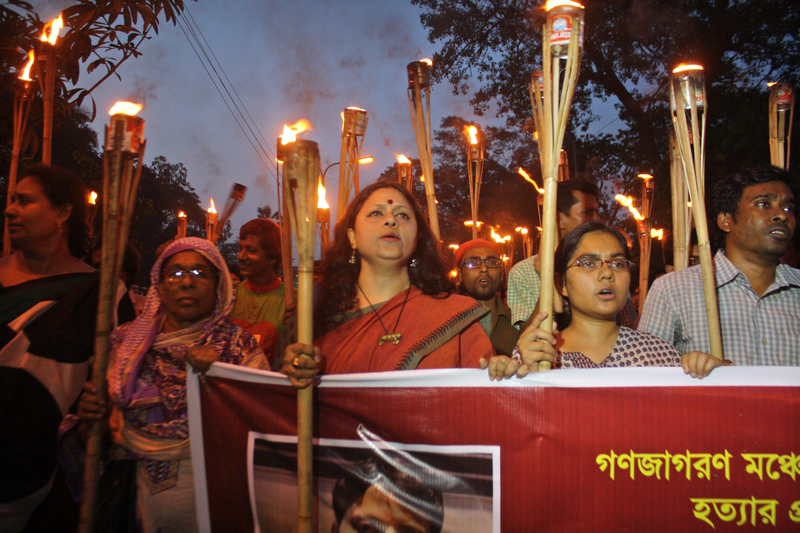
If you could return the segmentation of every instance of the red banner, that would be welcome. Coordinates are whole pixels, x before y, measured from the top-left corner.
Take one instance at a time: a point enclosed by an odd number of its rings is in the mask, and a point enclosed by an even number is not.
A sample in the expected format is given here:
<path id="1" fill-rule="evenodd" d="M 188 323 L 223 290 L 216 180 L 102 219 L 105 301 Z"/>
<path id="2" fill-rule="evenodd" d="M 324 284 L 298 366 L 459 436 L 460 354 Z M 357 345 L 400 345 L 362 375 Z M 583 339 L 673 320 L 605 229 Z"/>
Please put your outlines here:
<path id="1" fill-rule="evenodd" d="M 348 472 L 374 459 L 407 466 L 438 495 L 430 506 L 406 512 L 430 531 L 457 532 L 604 531 L 608 530 L 685 531 L 800 531 L 800 368 L 724 367 L 700 382 L 684 375 L 680 369 L 649 368 L 554 371 L 496 383 L 477 370 L 436 370 L 325 377 L 315 391 L 315 466 L 317 531 L 329 533 L 357 513 L 353 504 L 337 516 L 335 486 L 343 484 Z M 296 501 L 296 393 L 280 375 L 217 364 L 205 378 L 190 380 L 190 422 L 201 531 L 295 531 Z M 390 491 L 377 490 L 402 513 L 408 505 Z M 364 508 L 371 491 L 359 497 Z"/>

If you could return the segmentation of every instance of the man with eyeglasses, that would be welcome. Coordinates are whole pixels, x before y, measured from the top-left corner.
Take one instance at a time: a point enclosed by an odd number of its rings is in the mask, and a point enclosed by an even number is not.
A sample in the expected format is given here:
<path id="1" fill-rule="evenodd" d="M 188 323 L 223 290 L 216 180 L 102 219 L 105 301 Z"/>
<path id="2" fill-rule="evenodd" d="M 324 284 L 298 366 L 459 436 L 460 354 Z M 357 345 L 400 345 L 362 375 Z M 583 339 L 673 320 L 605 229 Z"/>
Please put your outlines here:
<path id="1" fill-rule="evenodd" d="M 521 332 L 511 325 L 511 312 L 500 297 L 498 292 L 504 280 L 504 270 L 499 247 L 489 241 L 482 239 L 475 239 L 461 244 L 455 254 L 457 269 L 457 280 L 463 294 L 470 296 L 492 311 L 482 319 L 481 323 L 489 336 L 495 350 L 498 354 L 511 356 Z"/>
<path id="2" fill-rule="evenodd" d="M 796 226 L 796 199 L 800 189 L 797 179 L 792 173 L 775 166 L 762 166 L 744 170 L 727 177 L 716 184 L 711 195 L 710 226 L 715 229 L 720 248 L 713 260 L 722 334 L 723 353 L 726 359 L 738 365 L 761 365 L 800 366 L 800 271 L 781 262 L 781 257 L 788 251 Z M 694 352 L 709 353 L 710 346 L 700 265 L 658 278 L 648 294 L 638 329 L 655 335 L 673 344 L 683 354 Z"/>

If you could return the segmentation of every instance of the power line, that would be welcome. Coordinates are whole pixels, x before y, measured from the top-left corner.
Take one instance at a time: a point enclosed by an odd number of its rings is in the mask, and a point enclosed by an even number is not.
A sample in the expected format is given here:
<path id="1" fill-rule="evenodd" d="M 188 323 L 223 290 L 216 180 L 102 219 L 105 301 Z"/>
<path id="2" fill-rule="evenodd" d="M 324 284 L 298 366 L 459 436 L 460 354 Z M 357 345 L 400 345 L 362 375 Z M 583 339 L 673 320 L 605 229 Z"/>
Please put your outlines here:
<path id="1" fill-rule="evenodd" d="M 218 93 L 242 132 L 266 168 L 273 176 L 278 184 L 277 165 L 274 161 L 274 156 L 269 148 L 269 143 L 264 140 L 263 143 L 259 140 L 259 136 L 264 139 L 255 122 L 227 76 L 206 39 L 197 25 L 187 7 L 178 20 L 178 24 Z M 235 99 L 231 93 L 236 94 Z"/>

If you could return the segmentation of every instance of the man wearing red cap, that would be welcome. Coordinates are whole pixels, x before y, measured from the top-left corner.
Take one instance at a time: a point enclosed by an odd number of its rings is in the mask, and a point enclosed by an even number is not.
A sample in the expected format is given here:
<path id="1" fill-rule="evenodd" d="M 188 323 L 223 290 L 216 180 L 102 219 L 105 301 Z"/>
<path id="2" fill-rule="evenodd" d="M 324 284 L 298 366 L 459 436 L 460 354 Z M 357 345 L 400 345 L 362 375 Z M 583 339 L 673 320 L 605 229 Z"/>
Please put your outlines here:
<path id="1" fill-rule="evenodd" d="M 275 354 L 283 327 L 283 322 L 285 311 L 285 285 L 277 274 L 281 260 L 280 227 L 273 221 L 261 217 L 248 222 L 241 227 L 238 257 L 241 275 L 247 279 L 237 285 L 235 303 L 232 315 L 232 322 L 244 328 L 255 336 L 268 359 Z"/>
<path id="2" fill-rule="evenodd" d="M 511 356 L 520 333 L 511 323 L 511 312 L 500 297 L 498 291 L 504 280 L 504 270 L 499 247 L 489 241 L 482 239 L 476 239 L 463 243 L 455 252 L 457 271 L 457 280 L 463 293 L 475 299 L 492 312 L 480 321 L 490 338 L 495 351 L 500 355 Z"/>

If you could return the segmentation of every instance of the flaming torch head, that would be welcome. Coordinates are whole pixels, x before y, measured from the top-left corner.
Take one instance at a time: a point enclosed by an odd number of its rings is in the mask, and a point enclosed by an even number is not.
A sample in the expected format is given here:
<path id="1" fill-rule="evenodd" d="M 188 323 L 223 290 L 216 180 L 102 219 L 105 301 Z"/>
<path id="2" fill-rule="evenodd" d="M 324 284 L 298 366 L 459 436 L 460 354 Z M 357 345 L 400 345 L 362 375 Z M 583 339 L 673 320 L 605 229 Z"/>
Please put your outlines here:
<path id="1" fill-rule="evenodd" d="M 34 63 L 35 56 L 33 50 L 28 51 L 28 61 L 26 65 L 21 72 L 18 78 L 23 81 L 28 82 L 33 81 L 30 77 L 30 72 L 32 67 Z"/>
<path id="2" fill-rule="evenodd" d="M 413 186 L 412 175 L 412 165 L 410 160 L 405 156 L 401 154 L 396 155 L 398 163 L 398 182 L 407 188 L 407 190 L 411 191 Z"/>
<path id="3" fill-rule="evenodd" d="M 318 186 L 318 198 L 317 209 L 329 209 L 329 205 L 326 200 L 326 189 L 321 179 L 320 178 Z"/>
<path id="4" fill-rule="evenodd" d="M 631 213 L 637 221 L 643 221 L 644 217 L 640 213 L 633 205 L 633 198 L 624 196 L 619 194 L 614 197 L 620 204 L 628 208 Z"/>
<path id="5" fill-rule="evenodd" d="M 671 81 L 672 85 L 671 104 L 672 112 L 675 113 L 678 107 L 678 92 L 682 93 L 683 103 L 684 110 L 691 110 L 691 96 L 690 87 L 694 88 L 696 108 L 699 112 L 703 111 L 705 106 L 705 87 L 703 66 L 695 64 L 681 64 L 672 71 Z"/>
<path id="6" fill-rule="evenodd" d="M 343 132 L 347 135 L 364 136 L 367 125 L 367 114 L 366 110 L 355 107 L 347 107 L 342 114 L 343 124 Z"/>
<path id="7" fill-rule="evenodd" d="M 47 42 L 52 45 L 55 45 L 59 35 L 60 30 L 63 28 L 63 19 L 60 13 L 59 16 L 55 19 L 45 25 L 43 33 L 41 37 L 41 42 Z"/>
<path id="8" fill-rule="evenodd" d="M 110 151 L 116 148 L 115 141 L 116 132 L 118 127 L 122 129 L 122 136 L 120 148 L 123 152 L 132 153 L 138 152 L 143 141 L 143 134 L 145 121 L 136 115 L 144 106 L 139 104 L 118 101 L 110 110 L 111 121 L 107 131 L 105 150 Z"/>
<path id="9" fill-rule="evenodd" d="M 415 85 L 420 89 L 426 89 L 430 87 L 430 70 L 433 62 L 427 58 L 422 59 L 408 64 L 407 68 L 409 88 L 414 89 Z"/>
<path id="10" fill-rule="evenodd" d="M 529 175 L 526 171 L 520 167 L 517 172 L 527 181 L 532 184 L 539 194 L 540 195 L 544 195 L 544 189 L 540 189 L 537 184 Z"/>
<path id="11" fill-rule="evenodd" d="M 96 205 L 98 195 L 96 191 L 91 191 L 89 194 L 88 203 L 91 205 Z"/>
<path id="12" fill-rule="evenodd" d="M 213 198 L 210 198 L 210 206 L 208 210 L 207 209 L 208 213 L 213 214 L 217 214 L 217 211 L 214 203 Z"/>

